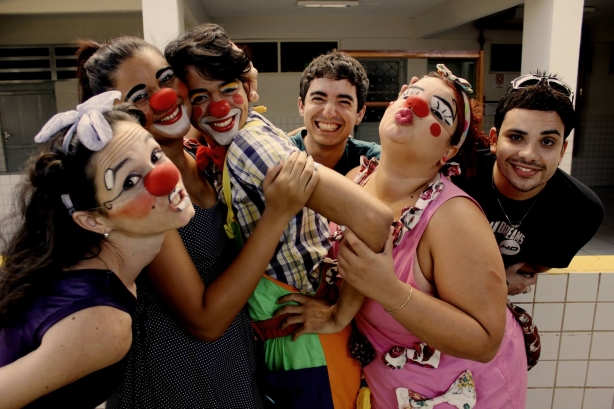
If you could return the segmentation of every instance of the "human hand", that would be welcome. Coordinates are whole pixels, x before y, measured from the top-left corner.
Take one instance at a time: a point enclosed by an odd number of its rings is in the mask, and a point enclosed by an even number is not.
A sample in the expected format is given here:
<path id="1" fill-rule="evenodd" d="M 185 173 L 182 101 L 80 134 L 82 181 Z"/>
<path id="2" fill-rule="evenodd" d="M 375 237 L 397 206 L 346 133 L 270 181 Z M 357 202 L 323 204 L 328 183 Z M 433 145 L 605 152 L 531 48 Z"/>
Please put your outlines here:
<path id="1" fill-rule="evenodd" d="M 338 266 L 338 273 L 359 292 L 381 304 L 385 301 L 390 292 L 399 282 L 394 269 L 394 263 L 392 258 L 393 238 L 391 229 L 383 251 L 379 253 L 375 253 L 350 230 L 346 227 L 343 234 L 343 239 L 340 244 L 337 256 Z"/>
<path id="2" fill-rule="evenodd" d="M 531 285 L 535 284 L 537 279 L 536 274 L 532 273 L 524 273 L 519 270 L 525 266 L 525 262 L 520 262 L 506 268 L 506 278 L 508 283 L 508 295 L 515 295 L 520 294 L 527 293 L 531 291 Z"/>
<path id="3" fill-rule="evenodd" d="M 259 100 L 259 96 L 257 92 L 257 80 L 258 70 L 250 62 L 250 70 L 246 77 L 247 81 L 244 84 L 245 90 L 248 96 L 248 102 L 256 102 Z"/>
<path id="4" fill-rule="evenodd" d="M 338 326 L 334 319 L 334 310 L 335 306 L 329 304 L 323 300 L 318 300 L 311 297 L 296 293 L 292 293 L 281 297 L 277 300 L 278 305 L 293 302 L 297 305 L 286 305 L 278 309 L 274 315 L 275 318 L 285 314 L 291 314 L 282 323 L 280 329 L 283 329 L 292 324 L 298 324 L 300 325 L 293 335 L 293 341 L 295 341 L 304 334 L 314 333 L 315 334 L 328 334 L 337 333 L 344 328 Z"/>
<path id="5" fill-rule="evenodd" d="M 248 102 L 256 102 L 259 100 L 259 96 L 257 93 L 257 78 L 258 72 L 257 70 L 250 61 L 250 71 L 243 77 L 247 80 L 243 82 L 243 86 L 246 93 L 248 97 Z M 240 51 L 243 53 L 246 51 L 241 50 L 237 45 L 231 42 L 234 49 Z"/>
<path id="6" fill-rule="evenodd" d="M 295 151 L 283 162 L 269 169 L 263 183 L 263 187 L 267 208 L 277 217 L 288 220 L 299 212 L 311 195 L 317 183 L 319 175 L 315 168 L 313 158 L 309 156 L 304 152 Z"/>

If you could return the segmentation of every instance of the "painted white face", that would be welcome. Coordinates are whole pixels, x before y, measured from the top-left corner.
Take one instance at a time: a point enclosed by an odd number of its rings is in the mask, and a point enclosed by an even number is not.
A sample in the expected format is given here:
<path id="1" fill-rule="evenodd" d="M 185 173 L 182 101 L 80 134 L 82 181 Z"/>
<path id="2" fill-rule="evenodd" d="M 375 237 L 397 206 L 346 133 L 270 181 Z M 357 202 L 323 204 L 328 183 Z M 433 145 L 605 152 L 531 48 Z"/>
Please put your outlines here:
<path id="1" fill-rule="evenodd" d="M 229 111 L 228 115 L 223 118 L 218 118 L 214 116 L 207 116 L 200 119 L 199 124 L 208 134 L 212 136 L 219 145 L 229 145 L 239 132 L 239 127 L 242 111 L 241 109 L 233 108 Z"/>
<path id="2" fill-rule="evenodd" d="M 220 145 L 229 145 L 238 134 L 240 129 L 244 126 L 247 120 L 248 108 L 248 99 L 242 83 L 238 80 L 229 81 L 215 80 L 209 80 L 202 77 L 194 67 L 190 65 L 185 72 L 185 81 L 189 91 L 192 108 L 191 122 L 193 126 L 212 138 Z"/>
<path id="3" fill-rule="evenodd" d="M 191 113 L 187 89 L 184 83 L 176 77 L 173 70 L 165 59 L 160 53 L 153 50 L 146 49 L 136 53 L 133 57 L 126 60 L 120 65 L 114 76 L 114 88 L 122 92 L 122 97 L 125 101 L 133 104 L 144 113 L 147 119 L 146 129 L 159 141 L 183 138 L 190 129 L 190 117 Z"/>
<path id="4" fill-rule="evenodd" d="M 148 235 L 157 234 L 186 225 L 195 213 L 181 179 L 179 172 L 175 166 L 162 152 L 159 145 L 149 133 L 137 123 L 122 121 L 114 125 L 114 136 L 104 149 L 94 154 L 91 164 L 95 175 L 96 195 L 98 200 L 106 210 L 106 215 L 114 231 L 122 231 L 131 235 Z"/>

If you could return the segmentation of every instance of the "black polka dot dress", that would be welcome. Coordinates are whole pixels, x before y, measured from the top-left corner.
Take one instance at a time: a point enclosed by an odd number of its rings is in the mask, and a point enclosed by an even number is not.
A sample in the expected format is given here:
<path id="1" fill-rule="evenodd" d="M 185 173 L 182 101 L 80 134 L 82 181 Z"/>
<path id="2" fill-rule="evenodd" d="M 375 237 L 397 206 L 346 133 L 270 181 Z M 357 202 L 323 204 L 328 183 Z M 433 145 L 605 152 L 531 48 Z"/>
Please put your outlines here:
<path id="1" fill-rule="evenodd" d="M 256 363 L 254 337 L 249 316 L 245 308 L 241 311 L 221 338 L 214 342 L 204 342 L 188 333 L 182 326 L 151 287 L 144 276 L 137 278 L 137 307 L 133 327 L 133 344 L 129 353 L 125 377 L 120 387 L 107 402 L 108 409 L 148 409 L 152 408 L 177 409 L 201 408 L 206 409 L 261 408 L 262 404 L 255 380 Z M 189 224 L 179 231 L 186 247 L 206 286 L 220 275 L 236 255 L 234 243 L 227 238 L 223 226 L 226 215 L 226 207 L 220 202 L 213 207 L 205 210 L 195 205 L 196 214 Z"/>

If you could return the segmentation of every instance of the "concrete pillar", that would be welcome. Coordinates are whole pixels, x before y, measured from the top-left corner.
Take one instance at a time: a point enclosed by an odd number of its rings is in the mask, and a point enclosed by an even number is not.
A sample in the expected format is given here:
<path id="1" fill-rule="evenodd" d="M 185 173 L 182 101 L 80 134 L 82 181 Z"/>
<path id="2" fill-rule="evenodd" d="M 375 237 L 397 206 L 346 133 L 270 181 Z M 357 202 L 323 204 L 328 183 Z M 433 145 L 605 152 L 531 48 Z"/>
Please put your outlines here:
<path id="1" fill-rule="evenodd" d="M 424 58 L 408 58 L 407 61 L 407 82 L 409 82 L 413 76 L 419 77 L 420 78 L 428 73 L 428 59 Z"/>
<path id="2" fill-rule="evenodd" d="M 526 74 L 537 69 L 557 74 L 564 81 L 571 86 L 575 93 L 577 82 L 584 0 L 525 0 L 523 38 L 521 73 Z M 567 172 L 571 173 L 573 142 L 573 133 L 568 137 L 569 145 L 560 167 Z"/>
<path id="3" fill-rule="evenodd" d="M 184 5 L 183 0 L 142 0 L 143 29 L 144 39 L 157 47 L 162 51 L 166 45 L 184 31 Z"/>

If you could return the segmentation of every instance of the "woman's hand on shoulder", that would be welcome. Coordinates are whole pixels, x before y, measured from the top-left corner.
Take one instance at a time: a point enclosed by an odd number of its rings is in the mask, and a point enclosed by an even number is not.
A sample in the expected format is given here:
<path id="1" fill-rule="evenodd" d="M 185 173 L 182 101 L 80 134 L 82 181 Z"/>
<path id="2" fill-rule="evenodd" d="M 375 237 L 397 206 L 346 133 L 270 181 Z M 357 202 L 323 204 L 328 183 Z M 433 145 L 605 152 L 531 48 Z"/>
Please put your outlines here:
<path id="1" fill-rule="evenodd" d="M 113 307 L 97 306 L 82 310 L 70 315 L 53 325 L 44 335 L 40 346 L 31 353 L 0 369 L 0 408 L 19 408 L 51 392 L 69 384 L 89 374 L 114 364 L 121 360 L 127 353 L 132 342 L 131 319 L 130 315 Z"/>
<path id="2" fill-rule="evenodd" d="M 267 211 L 271 212 L 277 217 L 284 217 L 288 220 L 299 212 L 311 195 L 318 181 L 318 174 L 312 157 L 303 152 L 296 151 L 289 155 L 286 161 L 270 168 L 263 182 L 263 187 L 266 203 Z"/>

